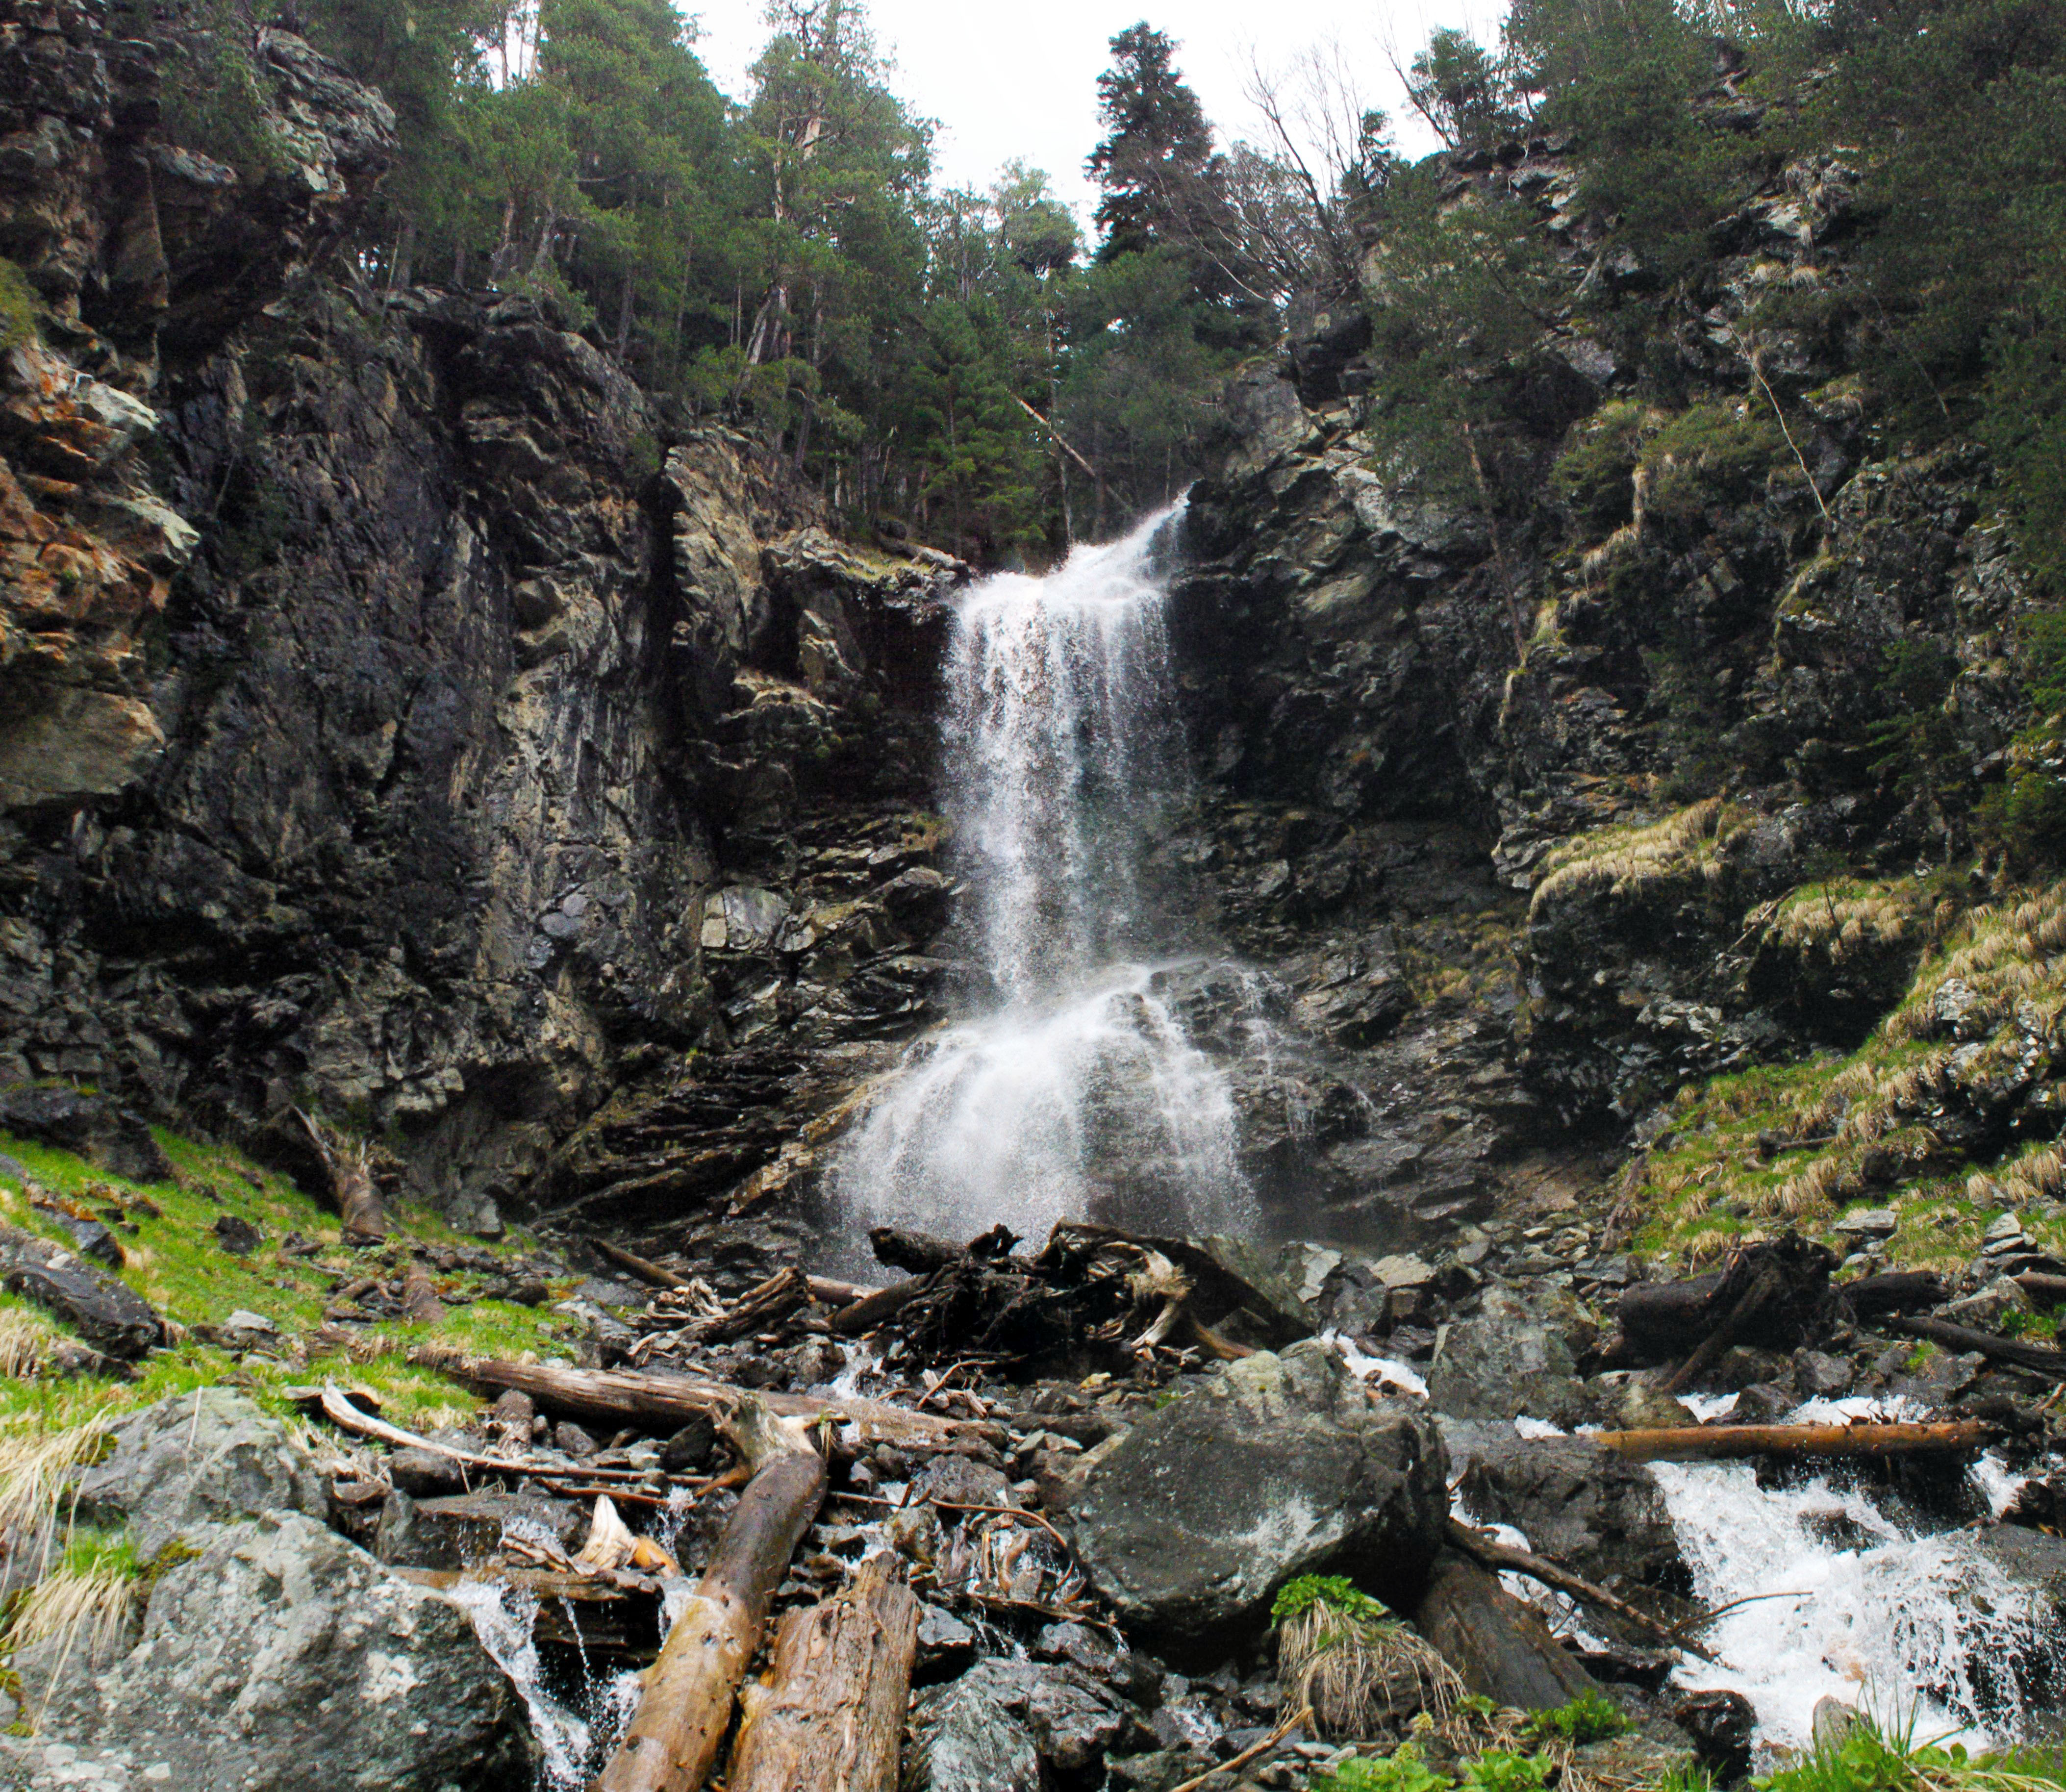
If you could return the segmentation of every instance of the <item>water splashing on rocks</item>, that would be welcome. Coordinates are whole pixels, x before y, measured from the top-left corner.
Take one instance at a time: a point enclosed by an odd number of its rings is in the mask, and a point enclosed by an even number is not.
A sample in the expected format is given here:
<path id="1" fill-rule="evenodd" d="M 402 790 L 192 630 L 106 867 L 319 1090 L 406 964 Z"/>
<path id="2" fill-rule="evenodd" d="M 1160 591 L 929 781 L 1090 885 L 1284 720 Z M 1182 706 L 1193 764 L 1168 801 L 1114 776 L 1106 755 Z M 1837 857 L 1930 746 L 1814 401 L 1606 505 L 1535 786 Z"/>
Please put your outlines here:
<path id="1" fill-rule="evenodd" d="M 833 1189 L 852 1229 L 893 1222 L 966 1237 L 1000 1220 L 1032 1237 L 1064 1218 L 1088 1216 L 1147 1229 L 1242 1232 L 1253 1228 L 1254 1203 L 1237 1160 L 1235 1104 L 1226 1074 L 1193 1042 L 1181 1014 L 1184 993 L 1200 962 L 1172 954 L 1187 943 L 1186 890 L 1166 849 L 1169 817 L 1188 795 L 1171 695 L 1158 547 L 1173 517 L 1165 512 L 1113 545 L 1080 549 L 1045 578 L 1003 574 L 972 587 L 958 606 L 951 654 L 946 777 L 961 872 L 968 888 L 962 940 L 986 975 L 984 1008 L 919 1044 L 873 1105 L 834 1168 Z"/>

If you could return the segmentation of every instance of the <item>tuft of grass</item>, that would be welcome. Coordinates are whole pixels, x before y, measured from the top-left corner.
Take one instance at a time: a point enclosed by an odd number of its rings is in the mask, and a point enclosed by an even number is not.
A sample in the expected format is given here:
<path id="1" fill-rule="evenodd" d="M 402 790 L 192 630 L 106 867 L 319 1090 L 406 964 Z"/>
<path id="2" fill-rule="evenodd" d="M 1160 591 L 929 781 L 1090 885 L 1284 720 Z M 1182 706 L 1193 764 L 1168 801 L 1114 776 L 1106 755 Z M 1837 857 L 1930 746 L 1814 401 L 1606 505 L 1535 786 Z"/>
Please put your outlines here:
<path id="1" fill-rule="evenodd" d="M 1647 896 L 1666 886 L 1714 885 L 1723 877 L 1721 853 L 1744 825 L 1741 813 L 1718 798 L 1709 798 L 1652 824 L 1610 827 L 1582 835 L 1552 850 L 1543 861 L 1545 874 L 1530 898 L 1529 916 L 1532 922 L 1540 910 L 1571 894 L 1602 890 L 1615 898 Z"/>
<path id="2" fill-rule="evenodd" d="M 2052 1756 L 2028 1753 L 1971 1759 L 1962 1744 L 1946 1746 L 1915 1740 L 1914 1715 L 1898 1724 L 1884 1725 L 1869 1713 L 1861 1713 L 1841 1737 L 1818 1743 L 1783 1770 L 1755 1782 L 1756 1792 L 2057 1792 L 2066 1782 L 2066 1754 Z"/>
<path id="3" fill-rule="evenodd" d="M 1342 1577 L 1304 1576 L 1288 1584 L 1275 1602 L 1280 1701 L 1285 1716 L 1310 1707 L 1321 1732 L 1339 1736 L 1367 1735 L 1395 1717 L 1423 1711 L 1437 1723 L 1446 1721 L 1464 1689 L 1458 1675 L 1425 1640 L 1392 1616 L 1385 1607 Z"/>

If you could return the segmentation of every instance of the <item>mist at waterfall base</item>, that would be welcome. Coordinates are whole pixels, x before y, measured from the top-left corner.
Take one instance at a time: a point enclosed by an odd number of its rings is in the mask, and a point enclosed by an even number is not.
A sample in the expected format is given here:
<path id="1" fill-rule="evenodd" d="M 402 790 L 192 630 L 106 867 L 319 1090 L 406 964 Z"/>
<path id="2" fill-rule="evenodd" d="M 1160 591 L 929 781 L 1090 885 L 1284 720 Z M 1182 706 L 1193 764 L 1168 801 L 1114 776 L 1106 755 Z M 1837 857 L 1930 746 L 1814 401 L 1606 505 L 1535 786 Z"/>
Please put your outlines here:
<path id="1" fill-rule="evenodd" d="M 850 1249 L 869 1226 L 896 1224 L 964 1239 L 1000 1222 L 1035 1240 L 1063 1219 L 1091 1218 L 1144 1230 L 1248 1233 L 1257 1214 L 1238 1162 L 1235 1109 L 1228 1076 L 1192 1041 L 1181 1013 L 1181 990 L 1200 963 L 1186 882 L 1169 853 L 1169 824 L 1189 793 L 1174 707 L 1163 603 L 1174 509 L 1154 515 L 1118 542 L 1079 549 L 1046 577 L 1002 574 L 970 586 L 957 605 L 949 656 L 942 771 L 962 909 L 953 947 L 978 967 L 983 994 L 972 1013 L 917 1044 L 873 1101 L 834 1165 L 830 1186 Z"/>

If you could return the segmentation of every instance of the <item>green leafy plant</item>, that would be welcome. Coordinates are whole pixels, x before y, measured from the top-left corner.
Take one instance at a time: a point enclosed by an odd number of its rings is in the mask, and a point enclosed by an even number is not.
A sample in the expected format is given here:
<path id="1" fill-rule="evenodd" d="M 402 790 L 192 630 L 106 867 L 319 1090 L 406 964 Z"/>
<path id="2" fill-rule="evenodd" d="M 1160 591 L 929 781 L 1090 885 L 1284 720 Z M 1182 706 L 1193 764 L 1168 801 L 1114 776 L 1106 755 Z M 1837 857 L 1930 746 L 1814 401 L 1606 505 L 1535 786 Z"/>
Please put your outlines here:
<path id="1" fill-rule="evenodd" d="M 1525 1755 L 1512 1750 L 1489 1748 L 1466 1764 L 1461 1785 L 1466 1792 L 1541 1792 L 1557 1765 L 1548 1755 L 1540 1753 Z"/>
<path id="2" fill-rule="evenodd" d="M 1404 1742 L 1391 1757 L 1352 1760 L 1315 1778 L 1313 1792 L 1447 1792 L 1456 1782 L 1428 1767 L 1416 1744 Z"/>
<path id="3" fill-rule="evenodd" d="M 1579 1746 L 1623 1734 L 1633 1727 L 1635 1721 L 1605 1695 L 1590 1689 L 1579 1693 L 1562 1707 L 1533 1713 L 1526 1725 L 1527 1734 L 1538 1741 L 1555 1736 Z"/>
<path id="4" fill-rule="evenodd" d="M 21 269 L 13 262 L 0 257 L 0 353 L 34 339 L 43 307 L 38 296 Z"/>
<path id="5" fill-rule="evenodd" d="M 1282 1587 L 1273 1604 L 1270 1620 L 1278 1624 L 1300 1617 L 1323 1603 L 1344 1616 L 1363 1621 L 1380 1621 L 1390 1616 L 1389 1610 L 1379 1601 L 1362 1591 L 1347 1577 L 1308 1575 L 1297 1577 Z"/>

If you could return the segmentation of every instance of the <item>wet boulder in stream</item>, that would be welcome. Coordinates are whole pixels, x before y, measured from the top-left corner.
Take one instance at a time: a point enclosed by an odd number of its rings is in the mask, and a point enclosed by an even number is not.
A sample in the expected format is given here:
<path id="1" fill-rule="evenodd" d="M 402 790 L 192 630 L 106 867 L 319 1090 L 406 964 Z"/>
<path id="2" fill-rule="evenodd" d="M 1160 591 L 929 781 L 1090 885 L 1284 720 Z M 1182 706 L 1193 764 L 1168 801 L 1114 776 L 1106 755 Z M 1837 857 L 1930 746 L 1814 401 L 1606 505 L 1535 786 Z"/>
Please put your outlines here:
<path id="1" fill-rule="evenodd" d="M 1343 1573 L 1387 1599 L 1411 1597 L 1440 1547 L 1448 1509 L 1446 1453 L 1432 1419 L 1407 1403 L 1375 1399 L 1327 1344 L 1310 1341 L 1235 1361 L 1205 1385 L 1136 1425 L 1092 1463 L 1070 1513 L 1076 1551 L 1093 1585 L 1125 1624 L 1191 1655 L 1221 1652 L 1262 1626 L 1276 1591 L 1302 1573 Z"/>

